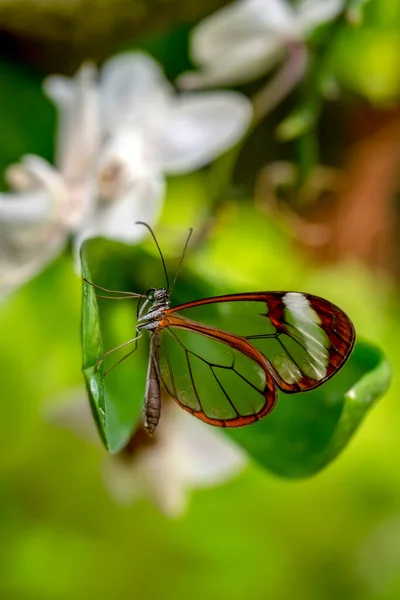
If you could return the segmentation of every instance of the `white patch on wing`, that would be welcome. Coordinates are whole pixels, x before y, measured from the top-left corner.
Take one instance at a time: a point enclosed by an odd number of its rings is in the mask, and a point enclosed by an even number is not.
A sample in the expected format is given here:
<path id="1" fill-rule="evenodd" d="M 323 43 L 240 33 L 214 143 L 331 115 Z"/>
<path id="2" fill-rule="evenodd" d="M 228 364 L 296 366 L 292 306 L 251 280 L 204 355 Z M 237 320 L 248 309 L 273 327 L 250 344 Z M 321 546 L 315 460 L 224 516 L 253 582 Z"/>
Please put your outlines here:
<path id="1" fill-rule="evenodd" d="M 283 295 L 283 302 L 291 318 L 287 319 L 290 325 L 289 331 L 295 340 L 304 346 L 309 360 L 299 365 L 306 376 L 319 380 L 327 376 L 326 375 L 329 362 L 329 341 L 322 327 L 320 327 L 321 321 L 318 315 L 311 305 L 309 301 L 303 294 L 291 292 Z M 291 329 L 295 329 L 295 331 L 290 331 Z"/>
<path id="2" fill-rule="evenodd" d="M 303 375 L 295 363 L 289 359 L 287 355 L 282 353 L 276 356 L 274 360 L 274 366 L 284 381 L 289 384 L 293 384 L 299 381 L 303 378 Z"/>

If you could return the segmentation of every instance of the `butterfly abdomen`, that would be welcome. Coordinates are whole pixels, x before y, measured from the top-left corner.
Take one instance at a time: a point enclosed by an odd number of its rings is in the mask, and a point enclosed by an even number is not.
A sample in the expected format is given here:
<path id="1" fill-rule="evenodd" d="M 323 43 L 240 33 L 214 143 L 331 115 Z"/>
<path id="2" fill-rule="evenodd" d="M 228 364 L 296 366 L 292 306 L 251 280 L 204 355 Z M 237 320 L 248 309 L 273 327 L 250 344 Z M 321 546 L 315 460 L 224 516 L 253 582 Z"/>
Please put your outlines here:
<path id="1" fill-rule="evenodd" d="M 152 402 L 156 398 L 151 398 L 146 400 L 144 411 L 144 426 L 147 432 L 151 435 L 153 434 L 157 427 L 160 419 L 160 404 L 156 404 Z"/>
<path id="2" fill-rule="evenodd" d="M 144 426 L 146 430 L 150 435 L 153 434 L 159 422 L 161 413 L 161 399 L 160 384 L 156 366 L 158 359 L 158 347 L 159 343 L 157 334 L 153 334 L 151 338 L 149 363 L 146 383 L 145 402 L 143 411 L 144 415 Z"/>

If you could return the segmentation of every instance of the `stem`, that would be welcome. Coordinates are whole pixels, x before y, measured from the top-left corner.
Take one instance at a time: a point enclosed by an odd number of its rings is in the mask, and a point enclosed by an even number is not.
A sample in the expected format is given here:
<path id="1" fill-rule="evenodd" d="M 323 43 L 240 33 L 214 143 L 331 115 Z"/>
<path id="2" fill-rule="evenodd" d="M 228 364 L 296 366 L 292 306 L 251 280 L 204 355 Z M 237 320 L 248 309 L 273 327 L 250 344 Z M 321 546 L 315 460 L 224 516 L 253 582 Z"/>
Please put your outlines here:
<path id="1" fill-rule="evenodd" d="M 217 206 L 225 195 L 231 181 L 234 168 L 239 154 L 244 144 L 257 125 L 266 118 L 294 88 L 305 74 L 308 62 L 307 48 L 303 42 L 296 41 L 287 45 L 288 59 L 273 79 L 268 82 L 253 98 L 253 105 L 254 113 L 253 120 L 246 134 L 236 146 L 232 148 L 216 161 L 210 173 L 210 183 L 211 193 L 216 199 Z"/>
<path id="2" fill-rule="evenodd" d="M 274 77 L 253 96 L 254 124 L 261 122 L 275 108 L 283 101 L 302 79 L 306 72 L 308 64 L 308 55 L 307 48 L 304 42 L 298 40 L 290 42 L 287 46 L 287 52 L 288 56 L 286 61 L 282 67 Z"/>
<path id="3" fill-rule="evenodd" d="M 314 168 L 318 165 L 319 159 L 319 148 L 318 141 L 315 129 L 313 127 L 295 140 L 296 144 L 297 161 L 298 167 L 297 187 L 299 188 L 303 185 Z"/>

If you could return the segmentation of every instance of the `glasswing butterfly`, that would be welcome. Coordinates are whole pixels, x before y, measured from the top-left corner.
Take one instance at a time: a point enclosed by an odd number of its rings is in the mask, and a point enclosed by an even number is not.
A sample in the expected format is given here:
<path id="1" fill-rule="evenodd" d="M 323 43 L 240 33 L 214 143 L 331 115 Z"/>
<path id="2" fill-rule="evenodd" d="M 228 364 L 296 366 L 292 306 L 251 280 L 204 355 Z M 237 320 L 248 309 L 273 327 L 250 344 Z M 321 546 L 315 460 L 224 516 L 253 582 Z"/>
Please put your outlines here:
<path id="1" fill-rule="evenodd" d="M 278 388 L 286 393 L 305 392 L 321 385 L 338 372 L 350 355 L 355 341 L 355 330 L 349 317 L 339 308 L 327 300 L 310 294 L 282 291 L 240 293 L 206 298 L 171 307 L 170 296 L 178 275 L 192 231 L 190 230 L 174 281 L 171 287 L 163 256 L 152 229 L 146 223 L 138 222 L 148 228 L 159 250 L 167 282 L 167 288 L 151 288 L 145 295 L 108 290 L 85 280 L 89 284 L 105 292 L 121 294 L 115 299 L 138 298 L 136 337 L 105 353 L 97 362 L 95 368 L 111 353 L 134 342 L 134 349 L 113 365 L 105 374 L 134 352 L 144 330 L 150 332 L 150 350 L 144 404 L 144 426 L 149 434 L 154 433 L 161 416 L 161 386 L 185 410 L 208 424 L 221 427 L 238 427 L 250 424 L 268 415 L 275 406 Z"/>

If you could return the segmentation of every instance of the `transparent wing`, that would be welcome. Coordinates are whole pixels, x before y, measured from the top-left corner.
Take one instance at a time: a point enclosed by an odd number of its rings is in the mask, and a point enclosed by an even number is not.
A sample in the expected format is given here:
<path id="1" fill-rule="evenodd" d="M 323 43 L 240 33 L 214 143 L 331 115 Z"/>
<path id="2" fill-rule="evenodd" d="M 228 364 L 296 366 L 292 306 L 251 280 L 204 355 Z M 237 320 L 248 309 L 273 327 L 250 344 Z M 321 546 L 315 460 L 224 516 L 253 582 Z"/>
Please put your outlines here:
<path id="1" fill-rule="evenodd" d="M 199 330 L 192 327 L 167 326 L 159 331 L 160 340 L 159 359 L 159 376 L 168 393 L 180 406 L 200 419 L 212 425 L 223 427 L 237 427 L 249 424 L 267 415 L 275 405 L 276 393 L 274 382 L 261 354 L 246 340 L 235 339 L 224 334 L 216 336 L 214 331 Z"/>
<path id="2" fill-rule="evenodd" d="M 294 292 L 256 292 L 254 293 L 230 295 L 204 299 L 175 307 L 166 311 L 165 316 L 161 323 L 161 327 L 167 327 L 179 321 L 181 328 L 185 322 L 187 327 L 197 328 L 205 326 L 215 331 L 224 331 L 249 343 L 261 354 L 277 385 L 287 393 L 309 390 L 318 386 L 335 374 L 343 365 L 351 353 L 355 339 L 354 328 L 350 320 L 342 310 L 328 301 L 315 296 Z M 228 338 L 224 343 L 231 344 Z"/>

